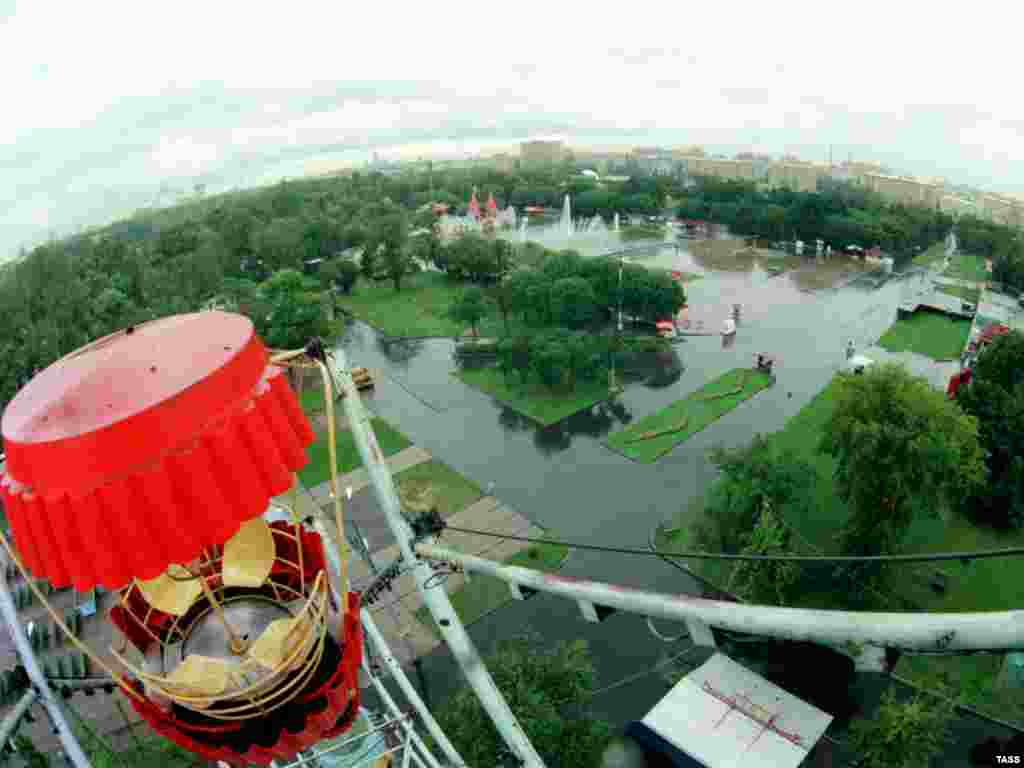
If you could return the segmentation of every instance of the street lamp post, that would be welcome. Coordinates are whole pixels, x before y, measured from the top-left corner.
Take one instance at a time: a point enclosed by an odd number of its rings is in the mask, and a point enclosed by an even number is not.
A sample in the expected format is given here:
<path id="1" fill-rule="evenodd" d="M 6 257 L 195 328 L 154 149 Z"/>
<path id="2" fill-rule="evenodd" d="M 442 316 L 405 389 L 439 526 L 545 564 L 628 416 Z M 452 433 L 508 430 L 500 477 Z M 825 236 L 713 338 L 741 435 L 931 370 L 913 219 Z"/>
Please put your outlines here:
<path id="1" fill-rule="evenodd" d="M 623 268 L 625 256 L 620 254 L 619 258 L 620 264 L 619 269 L 618 292 L 619 304 L 617 318 L 617 329 L 618 337 L 615 341 L 621 341 L 621 337 L 623 330 L 622 310 L 623 300 L 622 280 L 623 276 Z M 614 353 L 610 353 L 609 380 L 609 387 L 610 391 L 614 392 L 616 388 L 614 366 Z"/>

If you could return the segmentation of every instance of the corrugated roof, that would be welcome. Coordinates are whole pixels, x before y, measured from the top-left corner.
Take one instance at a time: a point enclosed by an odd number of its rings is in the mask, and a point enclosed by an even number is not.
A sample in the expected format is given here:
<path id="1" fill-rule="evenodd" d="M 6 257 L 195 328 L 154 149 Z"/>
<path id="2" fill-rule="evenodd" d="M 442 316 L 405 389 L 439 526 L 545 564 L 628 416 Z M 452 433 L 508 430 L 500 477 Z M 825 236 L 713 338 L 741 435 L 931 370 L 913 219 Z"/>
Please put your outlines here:
<path id="1" fill-rule="evenodd" d="M 711 768 L 795 768 L 802 763 L 815 743 L 821 738 L 833 717 L 787 692 L 721 654 L 716 654 L 677 684 L 641 721 L 675 746 Z"/>

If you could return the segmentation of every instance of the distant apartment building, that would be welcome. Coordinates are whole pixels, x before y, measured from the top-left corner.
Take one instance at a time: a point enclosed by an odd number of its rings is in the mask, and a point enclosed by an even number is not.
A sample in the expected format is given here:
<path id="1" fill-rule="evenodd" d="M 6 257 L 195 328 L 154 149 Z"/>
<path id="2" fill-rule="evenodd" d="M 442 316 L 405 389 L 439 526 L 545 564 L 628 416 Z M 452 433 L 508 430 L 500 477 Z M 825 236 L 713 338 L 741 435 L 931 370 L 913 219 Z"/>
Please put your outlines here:
<path id="1" fill-rule="evenodd" d="M 942 212 L 950 214 L 956 219 L 963 215 L 979 215 L 978 208 L 974 202 L 958 196 L 952 195 L 943 195 L 940 199 L 939 208 Z"/>
<path id="2" fill-rule="evenodd" d="M 524 167 L 537 167 L 561 162 L 566 156 L 566 149 L 562 140 L 537 140 L 520 143 L 520 158 Z"/>
<path id="3" fill-rule="evenodd" d="M 881 196 L 889 202 L 933 208 L 939 207 L 942 189 L 937 185 L 909 178 L 871 173 L 866 173 L 863 177 L 864 186 Z"/>
<path id="4" fill-rule="evenodd" d="M 683 165 L 687 174 L 691 176 L 709 176 L 729 180 L 739 180 L 752 181 L 756 179 L 755 168 L 755 160 L 745 160 L 712 158 L 697 156 L 684 156 L 678 159 Z"/>
<path id="5" fill-rule="evenodd" d="M 885 169 L 879 164 L 867 162 L 849 161 L 832 166 L 832 177 L 839 180 L 862 184 L 864 183 L 864 177 L 869 174 L 882 175 Z"/>
<path id="6" fill-rule="evenodd" d="M 767 168 L 766 182 L 773 188 L 785 187 L 800 192 L 812 192 L 817 191 L 818 180 L 830 175 L 825 167 L 810 163 L 802 162 L 782 161 L 769 164 Z"/>
<path id="7" fill-rule="evenodd" d="M 1000 195 L 988 194 L 979 195 L 978 202 L 979 215 L 995 223 L 1018 228 L 1024 225 L 1024 204 L 1021 200 Z"/>
<path id="8" fill-rule="evenodd" d="M 677 159 L 682 159 L 692 157 L 705 157 L 707 152 L 701 147 L 693 144 L 692 146 L 678 147 L 671 149 L 673 156 Z"/>
<path id="9" fill-rule="evenodd" d="M 492 156 L 490 159 L 492 167 L 496 170 L 503 173 L 512 173 L 515 169 L 515 158 L 507 153 L 499 153 Z"/>

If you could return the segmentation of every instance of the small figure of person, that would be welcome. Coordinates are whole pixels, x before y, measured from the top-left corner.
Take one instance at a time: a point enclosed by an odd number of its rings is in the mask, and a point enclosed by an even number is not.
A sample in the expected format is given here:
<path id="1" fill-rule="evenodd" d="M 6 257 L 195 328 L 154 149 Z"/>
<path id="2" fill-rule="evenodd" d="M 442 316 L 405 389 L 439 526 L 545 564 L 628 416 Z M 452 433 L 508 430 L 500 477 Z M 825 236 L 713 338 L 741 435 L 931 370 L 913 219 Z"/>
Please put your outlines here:
<path id="1" fill-rule="evenodd" d="M 759 353 L 756 356 L 756 369 L 758 370 L 762 369 L 764 362 L 764 358 L 763 354 Z"/>
<path id="2" fill-rule="evenodd" d="M 852 339 L 848 341 L 846 349 L 846 359 L 848 360 L 852 359 L 855 353 L 855 346 Z"/>

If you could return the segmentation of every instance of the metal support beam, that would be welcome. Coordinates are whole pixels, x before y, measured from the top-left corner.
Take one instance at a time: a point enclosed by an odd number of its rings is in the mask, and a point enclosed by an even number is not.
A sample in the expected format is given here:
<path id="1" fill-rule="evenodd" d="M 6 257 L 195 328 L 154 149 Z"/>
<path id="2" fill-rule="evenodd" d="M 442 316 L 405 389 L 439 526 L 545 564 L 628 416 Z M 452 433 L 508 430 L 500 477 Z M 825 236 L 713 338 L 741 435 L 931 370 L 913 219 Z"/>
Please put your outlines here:
<path id="1" fill-rule="evenodd" d="M 465 766 L 465 762 L 433 717 L 390 649 L 375 623 L 368 608 L 362 608 L 360 615 L 366 635 L 373 649 L 381 659 L 405 696 L 420 716 L 429 733 L 452 766 Z"/>
<path id="2" fill-rule="evenodd" d="M 428 581 L 434 573 L 428 563 L 417 558 L 411 545 L 414 539 L 412 528 L 402 514 L 400 503 L 389 468 L 377 443 L 358 391 L 353 383 L 346 355 L 340 348 L 336 353 L 340 382 L 345 395 L 343 402 L 353 436 L 376 496 L 390 528 L 397 541 L 406 567 L 412 572 L 417 588 L 459 667 L 508 748 L 525 768 L 544 768 L 544 764 L 491 676 L 443 589 L 428 589 Z"/>
<path id="3" fill-rule="evenodd" d="M 443 753 L 451 766 L 455 768 L 464 768 L 465 764 L 458 752 L 447 738 L 399 664 L 378 629 L 368 609 L 364 607 L 360 613 L 360 619 L 370 648 L 381 657 L 406 697 L 420 717 L 428 731 Z M 313 521 L 314 530 L 322 537 L 331 584 L 336 592 L 339 587 L 341 568 L 339 553 L 339 543 L 318 515 Z M 427 756 L 430 768 L 441 768 L 436 760 L 423 743 L 419 742 L 421 748 Z M 397 717 L 400 712 L 388 695 L 392 715 Z"/>
<path id="4" fill-rule="evenodd" d="M 840 646 L 851 643 L 920 652 L 1013 651 L 1024 650 L 1024 610 L 976 613 L 899 613 L 859 612 L 771 607 L 652 592 L 598 582 L 565 578 L 557 574 L 504 565 L 482 558 L 443 548 L 431 543 L 420 543 L 415 547 L 418 553 L 430 559 L 455 564 L 463 569 L 491 576 L 505 582 L 574 600 L 590 602 L 630 613 L 686 623 L 695 641 L 711 627 L 747 634 Z"/>
<path id="5" fill-rule="evenodd" d="M 0 573 L 0 614 L 7 625 L 19 656 L 38 697 L 54 725 L 64 749 L 66 758 L 76 768 L 90 768 L 90 764 L 77 739 L 68 724 L 58 701 L 49 688 L 18 618 L 16 609 L 10 594 L 5 574 Z"/>
<path id="6" fill-rule="evenodd" d="M 37 696 L 34 690 L 30 689 L 24 693 L 22 697 L 0 725 L 0 750 L 4 747 L 13 735 L 22 718 L 36 700 Z"/>
<path id="7" fill-rule="evenodd" d="M 401 713 L 387 689 L 376 675 L 370 670 L 364 660 L 363 667 L 364 672 L 370 680 L 373 687 L 394 717 L 400 717 Z M 403 718 L 402 723 L 407 736 L 420 750 L 425 758 L 429 768 L 440 768 L 440 764 L 423 742 L 415 730 L 409 718 Z M 465 768 L 465 764 L 461 762 L 457 764 L 460 768 Z"/>

